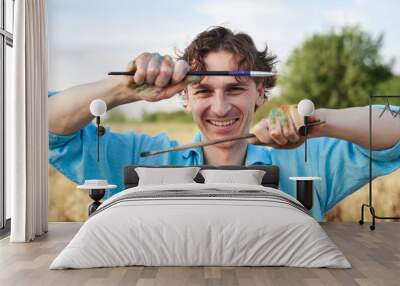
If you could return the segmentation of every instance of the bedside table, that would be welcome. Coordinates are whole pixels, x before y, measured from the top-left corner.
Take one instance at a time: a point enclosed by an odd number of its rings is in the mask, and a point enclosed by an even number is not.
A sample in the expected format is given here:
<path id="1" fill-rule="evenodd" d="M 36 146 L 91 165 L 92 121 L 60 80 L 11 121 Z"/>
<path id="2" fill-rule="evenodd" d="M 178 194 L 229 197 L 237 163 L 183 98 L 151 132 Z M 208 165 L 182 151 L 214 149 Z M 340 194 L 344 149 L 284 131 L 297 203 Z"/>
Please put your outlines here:
<path id="1" fill-rule="evenodd" d="M 85 180 L 84 185 L 80 185 L 76 188 L 81 189 L 89 190 L 89 196 L 94 202 L 88 206 L 88 214 L 89 216 L 97 210 L 97 209 L 101 204 L 100 200 L 103 198 L 107 189 L 112 189 L 117 187 L 116 185 L 112 185 L 108 184 L 106 180 Z"/>
<path id="2" fill-rule="evenodd" d="M 303 204 L 303 205 L 307 210 L 311 210 L 313 206 L 313 181 L 320 180 L 322 179 L 319 177 L 289 177 L 290 180 L 296 181 L 296 199 Z"/>

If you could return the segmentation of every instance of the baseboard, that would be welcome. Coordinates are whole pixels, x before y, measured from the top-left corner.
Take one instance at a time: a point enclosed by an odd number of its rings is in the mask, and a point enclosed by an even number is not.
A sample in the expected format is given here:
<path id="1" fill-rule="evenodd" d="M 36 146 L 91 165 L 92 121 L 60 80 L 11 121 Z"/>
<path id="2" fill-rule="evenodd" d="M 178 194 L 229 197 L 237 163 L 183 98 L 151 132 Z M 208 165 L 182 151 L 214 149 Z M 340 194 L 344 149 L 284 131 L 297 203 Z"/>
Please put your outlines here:
<path id="1" fill-rule="evenodd" d="M 10 235 L 11 222 L 11 218 L 10 218 L 6 220 L 5 225 L 4 227 L 0 229 L 0 239 L 1 239 Z"/>

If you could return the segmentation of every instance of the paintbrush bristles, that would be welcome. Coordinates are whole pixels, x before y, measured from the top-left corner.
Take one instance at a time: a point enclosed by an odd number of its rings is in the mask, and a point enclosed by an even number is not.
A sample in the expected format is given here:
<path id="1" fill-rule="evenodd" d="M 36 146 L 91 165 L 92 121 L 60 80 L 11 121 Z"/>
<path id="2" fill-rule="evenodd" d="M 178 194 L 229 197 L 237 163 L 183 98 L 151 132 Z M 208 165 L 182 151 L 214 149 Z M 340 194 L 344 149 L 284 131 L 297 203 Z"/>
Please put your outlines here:
<path id="1" fill-rule="evenodd" d="M 146 151 L 147 152 L 141 152 L 140 155 L 141 157 L 145 157 L 150 156 L 150 152 Z"/>

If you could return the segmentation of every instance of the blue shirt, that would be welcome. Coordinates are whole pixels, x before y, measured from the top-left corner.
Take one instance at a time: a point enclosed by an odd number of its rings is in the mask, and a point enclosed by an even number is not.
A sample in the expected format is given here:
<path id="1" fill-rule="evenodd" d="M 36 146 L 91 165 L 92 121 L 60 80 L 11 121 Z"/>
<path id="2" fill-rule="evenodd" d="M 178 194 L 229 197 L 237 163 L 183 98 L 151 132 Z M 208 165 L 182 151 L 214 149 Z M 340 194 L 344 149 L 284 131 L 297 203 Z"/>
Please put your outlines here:
<path id="1" fill-rule="evenodd" d="M 123 190 L 123 168 L 128 165 L 179 165 L 188 166 L 204 164 L 204 156 L 201 148 L 197 148 L 172 152 L 146 157 L 139 157 L 141 152 L 156 149 L 162 149 L 178 145 L 177 141 L 169 139 L 165 132 L 154 136 L 141 133 L 130 132 L 117 133 L 107 129 L 105 135 L 100 138 L 100 161 L 97 163 L 96 140 L 96 126 L 91 122 L 85 128 L 70 135 L 62 136 L 49 132 L 49 161 L 51 165 L 69 179 L 78 184 L 82 184 L 85 179 L 107 179 L 109 183 L 116 184 L 119 188 L 108 190 L 106 198 Z M 268 147 L 248 144 L 246 152 L 245 165 L 273 164 L 279 167 L 280 171 L 279 186 L 280 190 L 295 197 L 295 181 L 288 180 L 290 176 L 319 176 L 322 180 L 314 182 L 314 201 L 311 213 L 316 220 L 322 220 L 325 213 L 333 207 L 341 200 L 367 183 L 368 177 L 369 150 L 347 141 L 334 138 L 321 137 L 309 139 L 308 144 L 309 149 L 307 162 L 304 161 L 304 145 L 294 149 L 276 149 Z M 373 177 L 384 175 L 392 172 L 400 167 L 400 141 L 390 148 L 373 151 Z M 201 134 L 197 133 L 192 142 L 201 142 Z"/>

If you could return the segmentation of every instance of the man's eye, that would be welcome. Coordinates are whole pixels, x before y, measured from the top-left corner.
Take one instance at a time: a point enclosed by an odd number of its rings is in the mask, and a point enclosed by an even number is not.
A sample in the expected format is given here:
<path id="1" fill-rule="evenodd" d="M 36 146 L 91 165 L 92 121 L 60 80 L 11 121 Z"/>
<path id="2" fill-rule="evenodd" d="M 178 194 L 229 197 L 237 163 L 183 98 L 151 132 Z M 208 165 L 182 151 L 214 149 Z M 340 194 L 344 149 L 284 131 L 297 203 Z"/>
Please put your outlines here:
<path id="1" fill-rule="evenodd" d="M 242 92 L 246 90 L 245 88 L 237 87 L 231 87 L 233 88 L 229 88 L 227 91 L 227 92 L 234 93 L 238 93 Z"/>
<path id="2" fill-rule="evenodd" d="M 207 94 L 211 92 L 208 90 L 202 89 L 204 90 L 198 90 L 194 92 L 195 95 L 200 94 Z"/>

